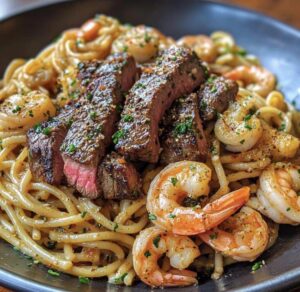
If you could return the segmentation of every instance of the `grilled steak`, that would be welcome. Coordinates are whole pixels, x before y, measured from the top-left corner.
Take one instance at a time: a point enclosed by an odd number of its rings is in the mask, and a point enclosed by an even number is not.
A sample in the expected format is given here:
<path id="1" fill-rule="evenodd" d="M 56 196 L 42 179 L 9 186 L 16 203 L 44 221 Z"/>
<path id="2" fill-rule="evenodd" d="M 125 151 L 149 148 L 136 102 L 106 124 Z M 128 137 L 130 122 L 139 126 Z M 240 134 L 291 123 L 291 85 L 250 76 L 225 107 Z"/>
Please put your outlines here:
<path id="1" fill-rule="evenodd" d="M 99 172 L 99 181 L 101 181 L 101 185 L 103 193 L 103 197 L 106 199 L 113 199 L 117 200 L 128 199 L 136 199 L 142 195 L 141 184 L 141 179 L 133 164 L 130 163 L 125 160 L 124 157 L 114 152 L 106 156 L 100 165 Z"/>
<path id="2" fill-rule="evenodd" d="M 199 103 L 200 112 L 200 116 L 204 121 L 208 121 L 214 119 L 217 115 L 217 113 L 221 113 L 225 111 L 228 107 L 230 101 L 234 100 L 237 94 L 238 90 L 238 84 L 234 81 L 227 79 L 223 77 L 212 76 L 203 84 L 198 92 L 200 104 Z"/>
<path id="3" fill-rule="evenodd" d="M 87 102 L 83 102 L 76 115 L 76 119 L 72 124 L 69 130 L 61 148 L 64 161 L 64 172 L 69 184 L 73 186 L 84 195 L 93 198 L 97 197 L 101 192 L 99 184 L 97 181 L 97 171 L 99 163 L 104 156 L 107 148 L 110 144 L 112 134 L 115 130 L 115 124 L 118 119 L 119 114 L 118 109 L 123 100 L 123 92 L 128 90 L 135 81 L 136 73 L 136 66 L 133 58 L 125 54 L 118 54 L 112 56 L 98 66 L 91 74 L 92 79 L 87 86 L 85 95 Z M 91 78 L 89 76 L 83 78 Z"/>
<path id="4" fill-rule="evenodd" d="M 60 147 L 67 133 L 68 128 L 72 122 L 72 118 L 75 110 L 73 106 L 65 106 L 58 115 L 49 121 L 44 122 L 31 129 L 27 132 L 27 143 L 29 150 L 29 164 L 34 177 L 39 180 L 45 181 L 47 183 L 56 185 L 60 184 L 63 178 L 63 161 L 60 152 Z"/>
<path id="5" fill-rule="evenodd" d="M 164 113 L 171 105 L 174 100 L 183 95 L 191 92 L 203 82 L 205 77 L 205 72 L 199 60 L 189 49 L 180 47 L 172 46 L 161 53 L 152 67 L 150 66 L 142 73 L 141 77 L 135 84 L 128 94 L 118 130 L 114 135 L 117 151 L 133 160 L 139 160 L 154 163 L 158 161 L 160 147 L 158 137 L 158 125 Z"/>
<path id="6" fill-rule="evenodd" d="M 208 147 L 204 134 L 198 108 L 198 98 L 196 93 L 192 93 L 186 97 L 177 99 L 166 113 L 163 119 L 164 130 L 161 138 L 163 150 L 161 154 L 160 161 L 163 164 L 167 164 L 183 160 L 200 161 L 205 161 L 208 153 Z"/>

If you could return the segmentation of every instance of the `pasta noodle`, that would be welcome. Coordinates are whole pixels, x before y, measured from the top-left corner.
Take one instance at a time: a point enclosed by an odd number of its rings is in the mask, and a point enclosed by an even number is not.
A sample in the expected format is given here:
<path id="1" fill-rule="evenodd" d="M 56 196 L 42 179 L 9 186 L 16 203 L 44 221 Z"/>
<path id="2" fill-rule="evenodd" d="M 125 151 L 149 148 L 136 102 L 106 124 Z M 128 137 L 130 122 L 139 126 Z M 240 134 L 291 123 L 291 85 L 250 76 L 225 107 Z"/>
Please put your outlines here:
<path id="1" fill-rule="evenodd" d="M 65 186 L 53 186 L 43 182 L 35 181 L 29 167 L 29 154 L 26 145 L 26 131 L 33 126 L 56 115 L 56 107 L 62 106 L 79 93 L 77 84 L 71 84 L 76 72 L 76 66 L 83 61 L 106 58 L 110 53 L 115 39 L 130 29 L 113 18 L 101 15 L 94 20 L 98 27 L 96 37 L 91 40 L 84 39 L 79 28 L 64 31 L 60 38 L 40 52 L 36 57 L 29 60 L 15 59 L 8 65 L 0 84 L 0 142 L 0 172 L 0 236 L 25 254 L 54 269 L 77 276 L 91 278 L 107 276 L 110 283 L 131 286 L 136 278 L 133 262 L 132 248 L 136 235 L 150 224 L 146 207 L 146 197 L 134 201 L 124 200 L 117 202 L 98 201 L 77 197 L 73 189 Z M 258 147 L 241 154 L 230 153 L 214 134 L 215 122 L 210 122 L 206 128 L 206 134 L 212 141 L 210 162 L 217 182 L 214 194 L 208 199 L 212 202 L 233 190 L 245 185 L 250 185 L 252 194 L 258 189 L 255 181 L 266 167 L 273 162 L 273 156 Z M 259 60 L 235 44 L 234 38 L 226 32 L 215 32 L 208 38 L 213 52 L 206 52 L 206 59 L 212 61 L 205 63 L 211 71 L 223 75 L 238 66 L 260 65 Z M 257 112 L 257 117 L 268 126 L 296 136 L 300 135 L 300 115 L 293 106 L 286 102 L 282 93 L 273 89 L 265 99 L 253 93 L 261 105 Z M 212 278 L 217 279 L 222 275 L 225 266 L 236 261 L 213 250 L 206 245 L 206 250 L 196 262 L 197 267 L 213 269 Z M 146 193 L 153 178 L 162 168 L 147 170 L 144 177 L 144 192 Z M 175 41 L 162 35 L 159 46 L 167 46 Z M 245 97 L 249 96 L 249 91 L 241 88 L 238 96 Z M 163 269 L 167 270 L 170 266 L 170 261 L 163 259 Z M 276 241 L 277 234 L 275 229 L 272 244 Z M 200 242 L 202 249 L 205 243 Z"/>

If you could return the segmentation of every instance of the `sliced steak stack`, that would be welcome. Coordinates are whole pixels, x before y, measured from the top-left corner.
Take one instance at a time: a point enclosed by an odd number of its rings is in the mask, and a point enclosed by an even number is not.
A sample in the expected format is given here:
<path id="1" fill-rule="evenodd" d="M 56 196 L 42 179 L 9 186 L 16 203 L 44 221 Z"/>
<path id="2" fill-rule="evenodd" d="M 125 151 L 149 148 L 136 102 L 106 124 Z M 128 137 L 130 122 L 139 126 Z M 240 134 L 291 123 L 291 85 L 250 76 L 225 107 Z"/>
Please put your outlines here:
<path id="1" fill-rule="evenodd" d="M 114 135 L 117 151 L 134 161 L 138 160 L 152 163 L 156 163 L 159 158 L 159 152 L 160 146 L 158 136 L 158 126 L 161 119 L 165 112 L 171 105 L 175 99 L 183 95 L 190 93 L 202 83 L 204 82 L 205 76 L 204 70 L 199 60 L 189 49 L 172 46 L 161 53 L 153 66 L 149 66 L 147 70 L 143 70 L 141 77 L 135 84 L 128 94 L 118 130 Z"/>
<path id="2" fill-rule="evenodd" d="M 199 116 L 198 101 L 197 93 L 193 93 L 185 97 L 180 98 L 175 101 L 170 109 L 166 113 L 163 119 L 163 123 L 164 130 L 161 138 L 163 150 L 161 154 L 160 161 L 163 164 L 167 164 L 183 160 L 200 161 L 205 161 L 208 153 L 208 145 L 204 133 L 201 120 Z"/>
<path id="3" fill-rule="evenodd" d="M 142 186 L 141 179 L 135 168 L 132 164 L 127 161 L 120 155 L 114 152 L 110 153 L 112 154 L 107 155 L 100 165 L 99 173 L 99 177 L 101 181 L 101 185 L 103 193 L 103 197 L 106 199 L 115 199 L 119 200 L 124 199 L 135 199 L 141 196 L 142 192 Z"/>
<path id="4" fill-rule="evenodd" d="M 62 155 L 64 162 L 64 173 L 69 184 L 75 187 L 80 193 L 91 198 L 95 198 L 101 194 L 101 190 L 98 173 L 98 167 L 100 162 L 104 156 L 107 148 L 111 143 L 111 137 L 115 129 L 115 125 L 119 117 L 118 107 L 123 103 L 123 92 L 128 91 L 134 82 L 136 75 L 136 66 L 133 58 L 123 54 L 110 57 L 91 73 L 93 78 L 88 85 L 85 96 L 87 101 L 82 104 L 76 115 L 76 119 L 72 124 L 61 147 Z M 90 78 L 89 73 L 88 76 L 83 78 Z"/>
<path id="5" fill-rule="evenodd" d="M 238 92 L 238 84 L 234 81 L 227 79 L 223 77 L 218 77 L 213 75 L 203 84 L 198 92 L 199 100 L 200 115 L 203 121 L 207 121 L 212 120 L 216 117 L 218 113 L 222 113 L 228 108 L 229 102 L 234 100 Z"/>
<path id="6" fill-rule="evenodd" d="M 29 130 L 27 134 L 27 143 L 29 150 L 29 164 L 34 177 L 39 180 L 45 181 L 50 184 L 57 185 L 61 183 L 63 178 L 63 160 L 60 152 L 60 148 L 70 126 L 71 125 L 73 116 L 77 109 L 73 106 L 65 106 L 57 116 L 50 120 L 34 127 Z"/>

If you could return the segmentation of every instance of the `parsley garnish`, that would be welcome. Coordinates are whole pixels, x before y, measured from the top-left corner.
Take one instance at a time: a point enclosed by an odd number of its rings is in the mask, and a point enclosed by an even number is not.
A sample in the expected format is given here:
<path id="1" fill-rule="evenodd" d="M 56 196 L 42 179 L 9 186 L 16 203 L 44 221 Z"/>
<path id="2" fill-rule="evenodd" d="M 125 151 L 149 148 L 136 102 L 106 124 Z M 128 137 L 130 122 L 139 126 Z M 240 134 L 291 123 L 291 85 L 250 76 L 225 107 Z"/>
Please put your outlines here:
<path id="1" fill-rule="evenodd" d="M 217 239 L 218 235 L 217 233 L 213 233 L 209 235 L 210 239 L 214 240 Z"/>
<path id="2" fill-rule="evenodd" d="M 130 115 L 125 115 L 123 118 L 124 121 L 127 122 L 132 122 L 134 120 L 132 116 Z"/>
<path id="3" fill-rule="evenodd" d="M 92 100 L 93 96 L 91 93 L 87 93 L 86 95 L 86 99 L 90 101 Z"/>
<path id="4" fill-rule="evenodd" d="M 252 130 L 252 126 L 251 126 L 247 124 L 246 123 L 244 127 L 249 130 Z"/>
<path id="5" fill-rule="evenodd" d="M 125 131 L 123 130 L 118 130 L 118 131 L 114 133 L 112 137 L 114 145 L 115 144 L 117 144 L 119 140 L 120 139 L 125 137 Z"/>
<path id="6" fill-rule="evenodd" d="M 241 143 L 243 145 L 245 141 L 245 139 L 244 139 L 240 141 L 240 145 Z"/>
<path id="7" fill-rule="evenodd" d="M 50 135 L 51 131 L 51 128 L 49 127 L 47 127 L 43 129 L 42 132 L 43 134 L 47 136 Z"/>
<path id="8" fill-rule="evenodd" d="M 81 284 L 89 284 L 90 280 L 89 278 L 85 277 L 83 277 L 79 276 L 78 279 Z"/>
<path id="9" fill-rule="evenodd" d="M 14 113 L 16 113 L 21 111 L 21 107 L 18 105 L 11 111 Z"/>
<path id="10" fill-rule="evenodd" d="M 51 269 L 49 269 L 48 272 L 48 274 L 52 276 L 59 277 L 60 275 L 60 273 Z"/>
<path id="11" fill-rule="evenodd" d="M 29 115 L 30 117 L 34 117 L 33 112 L 32 110 L 29 110 Z"/>
<path id="12" fill-rule="evenodd" d="M 96 117 L 96 113 L 94 110 L 92 113 L 91 111 L 89 115 L 92 120 L 94 120 Z"/>
<path id="13" fill-rule="evenodd" d="M 172 219 L 173 219 L 177 216 L 175 215 L 171 213 L 171 215 L 170 213 L 168 217 Z"/>
<path id="14" fill-rule="evenodd" d="M 119 285 L 123 283 L 125 278 L 126 277 L 128 273 L 126 273 L 122 274 L 120 277 L 116 277 L 114 280 L 114 283 L 116 284 L 120 284 Z"/>
<path id="15" fill-rule="evenodd" d="M 172 177 L 171 180 L 172 185 L 175 186 L 176 186 L 176 185 L 178 181 L 179 180 L 175 177 Z"/>
<path id="16" fill-rule="evenodd" d="M 149 213 L 148 216 L 149 220 L 153 221 L 157 219 L 156 215 L 155 215 L 151 213 Z"/>
<path id="17" fill-rule="evenodd" d="M 143 84 L 139 82 L 138 83 L 137 82 L 135 86 L 137 89 L 140 88 L 146 89 L 146 86 Z"/>
<path id="18" fill-rule="evenodd" d="M 251 270 L 254 272 L 261 268 L 263 266 L 263 262 L 261 261 L 256 262 L 252 267 Z"/>
<path id="19" fill-rule="evenodd" d="M 290 211 L 291 209 L 289 206 L 286 210 L 286 211 Z"/>
<path id="20" fill-rule="evenodd" d="M 156 248 L 158 248 L 159 242 L 161 238 L 162 237 L 158 236 L 157 237 L 153 239 L 153 243 Z"/>
<path id="21" fill-rule="evenodd" d="M 282 123 L 278 129 L 278 131 L 284 131 L 286 128 L 286 124 L 284 123 Z"/>
<path id="22" fill-rule="evenodd" d="M 81 217 L 84 218 L 86 216 L 87 212 L 88 211 L 84 211 L 81 213 Z"/>
<path id="23" fill-rule="evenodd" d="M 149 258 L 147 257 L 151 256 L 151 254 L 149 250 L 148 250 L 144 253 L 145 257 Z"/>
<path id="24" fill-rule="evenodd" d="M 113 231 L 116 232 L 116 230 L 117 230 L 119 226 L 118 227 L 118 223 L 114 223 L 114 226 Z"/>
<path id="25" fill-rule="evenodd" d="M 55 249 L 55 248 L 57 244 L 57 242 L 55 241 L 48 241 L 47 244 L 47 248 L 51 250 Z"/>
<path id="26" fill-rule="evenodd" d="M 70 144 L 67 150 L 67 152 L 70 152 L 68 153 L 73 154 L 76 150 L 76 146 L 74 144 Z"/>
<path id="27" fill-rule="evenodd" d="M 187 118 L 184 122 L 179 123 L 175 126 L 174 133 L 177 135 L 184 134 L 191 130 L 192 128 L 193 118 L 189 117 L 191 118 Z"/>

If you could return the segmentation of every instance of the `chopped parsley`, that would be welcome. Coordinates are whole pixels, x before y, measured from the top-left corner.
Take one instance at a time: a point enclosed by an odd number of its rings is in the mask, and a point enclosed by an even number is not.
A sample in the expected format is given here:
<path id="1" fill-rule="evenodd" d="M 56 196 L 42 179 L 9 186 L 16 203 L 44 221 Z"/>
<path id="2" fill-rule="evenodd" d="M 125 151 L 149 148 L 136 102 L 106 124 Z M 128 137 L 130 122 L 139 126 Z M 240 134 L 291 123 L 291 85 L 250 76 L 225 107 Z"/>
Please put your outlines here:
<path id="1" fill-rule="evenodd" d="M 245 141 L 245 139 L 244 139 L 240 141 L 240 145 L 241 143 L 243 145 Z"/>
<path id="2" fill-rule="evenodd" d="M 171 215 L 170 213 L 168 217 L 172 219 L 173 219 L 177 216 L 176 215 L 171 213 Z"/>
<path id="3" fill-rule="evenodd" d="M 86 99 L 90 101 L 92 100 L 93 96 L 90 92 L 86 94 Z"/>
<path id="4" fill-rule="evenodd" d="M 84 218 L 86 216 L 87 212 L 88 211 L 84 211 L 81 213 L 81 217 Z"/>
<path id="5" fill-rule="evenodd" d="M 156 248 L 158 248 L 159 242 L 161 238 L 162 237 L 158 236 L 157 237 L 153 239 L 153 243 Z"/>
<path id="6" fill-rule="evenodd" d="M 199 201 L 198 200 L 188 196 L 186 197 L 185 197 L 182 203 L 183 206 L 188 207 L 194 207 L 198 205 L 199 203 Z"/>
<path id="7" fill-rule="evenodd" d="M 146 86 L 143 84 L 139 82 L 138 83 L 137 82 L 135 86 L 138 90 L 138 88 L 146 89 Z"/>
<path id="8" fill-rule="evenodd" d="M 119 226 L 118 223 L 114 223 L 114 226 L 113 231 L 116 232 Z"/>
<path id="9" fill-rule="evenodd" d="M 210 149 L 209 149 L 212 154 L 213 155 L 217 155 L 218 153 L 216 147 L 213 145 L 211 145 Z"/>
<path id="10" fill-rule="evenodd" d="M 263 263 L 264 265 L 263 261 L 259 261 L 257 262 L 253 265 L 251 269 L 252 271 L 253 272 L 254 272 L 260 269 L 261 267 L 262 269 Z"/>
<path id="11" fill-rule="evenodd" d="M 67 152 L 69 152 L 71 154 L 75 153 L 76 149 L 76 146 L 74 144 L 70 144 L 67 150 Z"/>
<path id="12" fill-rule="evenodd" d="M 60 273 L 54 270 L 50 269 L 48 270 L 48 274 L 52 276 L 59 277 L 60 275 Z"/>
<path id="13" fill-rule="evenodd" d="M 151 256 L 151 254 L 149 250 L 148 250 L 144 253 L 145 257 L 149 258 L 147 257 Z"/>
<path id="14" fill-rule="evenodd" d="M 18 105 L 16 106 L 15 107 L 12 111 L 13 113 L 17 113 L 21 111 L 21 107 Z"/>
<path id="15" fill-rule="evenodd" d="M 119 277 L 117 277 L 114 279 L 114 283 L 116 284 L 120 284 L 119 285 L 123 283 L 125 278 L 128 274 L 129 273 L 125 273 L 123 274 Z"/>
<path id="16" fill-rule="evenodd" d="M 51 132 L 51 127 L 47 127 L 43 129 L 42 132 L 44 135 L 49 136 Z"/>
<path id="17" fill-rule="evenodd" d="M 42 128 L 40 124 L 38 124 L 34 126 L 34 129 L 36 133 L 41 133 L 42 132 Z"/>
<path id="18" fill-rule="evenodd" d="M 290 211 L 291 209 L 289 206 L 286 210 L 286 211 Z"/>
<path id="19" fill-rule="evenodd" d="M 95 120 L 96 116 L 96 112 L 94 111 L 92 112 L 90 112 L 89 117 L 93 120 Z"/>
<path id="20" fill-rule="evenodd" d="M 239 50 L 234 53 L 241 56 L 246 56 L 247 55 L 247 51 L 245 49 L 241 48 Z"/>
<path id="21" fill-rule="evenodd" d="M 149 43 L 151 40 L 151 35 L 150 37 L 146 31 L 145 34 L 144 39 L 146 43 Z"/>
<path id="22" fill-rule="evenodd" d="M 217 88 L 214 84 L 210 89 L 211 94 L 212 93 L 216 93 L 217 92 Z"/>
<path id="23" fill-rule="evenodd" d="M 121 113 L 123 108 L 122 105 L 118 104 L 116 106 L 116 111 L 119 113 Z"/>
<path id="24" fill-rule="evenodd" d="M 192 129 L 193 118 L 191 117 L 189 118 L 188 118 L 183 122 L 179 123 L 175 126 L 174 133 L 177 135 L 185 134 L 186 133 Z"/>
<path id="25" fill-rule="evenodd" d="M 149 220 L 153 221 L 157 219 L 156 215 L 155 215 L 151 213 L 149 213 L 148 216 Z"/>
<path id="26" fill-rule="evenodd" d="M 29 115 L 30 117 L 34 117 L 33 112 L 32 110 L 29 110 Z"/>
<path id="27" fill-rule="evenodd" d="M 248 125 L 250 124 L 245 124 L 245 126 L 244 127 L 249 130 L 252 130 L 252 126 Z"/>
<path id="28" fill-rule="evenodd" d="M 251 119 L 252 115 L 253 114 L 248 114 L 244 117 L 244 121 L 249 121 Z"/>
<path id="29" fill-rule="evenodd" d="M 286 124 L 284 122 L 279 126 L 278 131 L 284 131 L 286 128 Z"/>
<path id="30" fill-rule="evenodd" d="M 114 144 L 117 144 L 119 140 L 120 139 L 125 137 L 125 131 L 123 130 L 119 130 L 113 134 L 112 139 Z"/>
<path id="31" fill-rule="evenodd" d="M 172 185 L 175 186 L 176 186 L 176 185 L 178 181 L 179 180 L 175 177 L 172 177 L 171 180 Z"/>
<path id="32" fill-rule="evenodd" d="M 123 52 L 127 52 L 128 51 L 128 47 L 129 46 L 125 45 L 123 47 Z"/>
<path id="33" fill-rule="evenodd" d="M 132 116 L 128 114 L 124 116 L 123 115 L 123 120 L 126 122 L 132 122 L 134 120 Z"/>
<path id="34" fill-rule="evenodd" d="M 89 284 L 90 280 L 89 278 L 85 277 L 83 277 L 79 276 L 78 279 L 81 284 Z"/>

